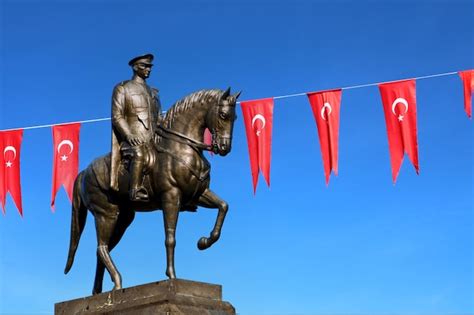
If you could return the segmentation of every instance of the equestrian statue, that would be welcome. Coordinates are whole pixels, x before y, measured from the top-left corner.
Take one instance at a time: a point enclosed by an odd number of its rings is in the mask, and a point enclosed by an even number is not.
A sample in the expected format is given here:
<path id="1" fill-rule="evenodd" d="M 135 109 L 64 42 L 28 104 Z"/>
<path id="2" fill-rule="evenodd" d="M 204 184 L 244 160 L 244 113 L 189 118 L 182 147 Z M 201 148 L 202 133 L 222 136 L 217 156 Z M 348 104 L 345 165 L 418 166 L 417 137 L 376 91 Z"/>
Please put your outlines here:
<path id="1" fill-rule="evenodd" d="M 161 111 L 158 90 L 147 86 L 146 81 L 151 72 L 153 55 L 148 54 L 131 59 L 129 63 L 133 70 L 132 80 L 119 83 L 114 89 L 112 97 L 112 152 L 96 159 L 84 170 L 79 173 L 75 181 L 73 193 L 70 244 L 65 274 L 71 269 L 82 232 L 85 226 L 88 209 L 94 216 L 98 242 L 96 272 L 92 294 L 101 294 L 105 269 L 109 273 L 114 284 L 113 290 L 122 289 L 121 276 L 110 254 L 134 219 L 135 213 L 162 210 L 164 218 L 166 257 L 166 275 L 171 279 L 176 278 L 174 263 L 175 235 L 179 211 L 196 211 L 198 206 L 218 209 L 216 222 L 209 236 L 200 238 L 197 245 L 200 250 L 207 249 L 219 239 L 222 227 L 229 205 L 210 189 L 210 164 L 202 153 L 207 150 L 225 157 L 231 150 L 233 128 L 236 117 L 236 103 L 240 93 L 232 95 L 229 88 L 224 91 L 216 89 L 197 91 L 178 101 L 162 116 Z M 204 132 L 206 128 L 212 133 L 212 143 L 204 143 Z"/>

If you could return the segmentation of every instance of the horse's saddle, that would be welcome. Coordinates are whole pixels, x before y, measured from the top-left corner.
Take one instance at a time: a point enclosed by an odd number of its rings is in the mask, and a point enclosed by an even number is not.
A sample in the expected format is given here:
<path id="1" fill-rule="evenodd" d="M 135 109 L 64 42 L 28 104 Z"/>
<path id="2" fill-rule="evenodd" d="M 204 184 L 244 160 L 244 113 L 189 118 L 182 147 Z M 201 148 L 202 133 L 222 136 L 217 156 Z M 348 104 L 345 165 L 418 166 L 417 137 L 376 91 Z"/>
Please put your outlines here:
<path id="1" fill-rule="evenodd" d="M 100 188 L 106 191 L 110 190 L 110 177 L 111 153 L 96 159 L 91 163 L 91 168 L 94 173 Z M 152 150 L 146 150 L 148 151 L 144 158 L 143 181 L 143 185 L 147 190 L 149 194 L 152 192 L 151 188 L 149 175 L 154 164 L 156 159 L 156 153 Z M 129 188 L 129 176 L 128 167 L 130 162 L 130 158 L 122 158 L 119 168 L 119 191 L 124 192 L 128 192 Z"/>
<path id="2" fill-rule="evenodd" d="M 182 163 L 200 180 L 206 180 L 209 176 L 210 166 L 206 159 L 205 167 L 199 172 L 192 170 L 190 166 L 183 160 L 174 154 L 166 150 L 148 148 L 144 158 L 143 186 L 147 189 L 150 199 L 153 199 L 155 193 L 152 188 L 151 181 L 151 170 L 156 166 L 157 160 L 159 160 L 161 154 L 168 154 Z M 94 174 L 100 188 L 105 191 L 110 191 L 110 179 L 111 153 L 98 158 L 93 161 L 90 166 Z M 128 199 L 128 195 L 130 178 L 128 167 L 131 160 L 125 157 L 121 161 L 119 168 L 119 194 L 124 194 L 124 197 Z M 183 205 L 182 211 L 196 211 L 197 207 L 195 204 Z"/>

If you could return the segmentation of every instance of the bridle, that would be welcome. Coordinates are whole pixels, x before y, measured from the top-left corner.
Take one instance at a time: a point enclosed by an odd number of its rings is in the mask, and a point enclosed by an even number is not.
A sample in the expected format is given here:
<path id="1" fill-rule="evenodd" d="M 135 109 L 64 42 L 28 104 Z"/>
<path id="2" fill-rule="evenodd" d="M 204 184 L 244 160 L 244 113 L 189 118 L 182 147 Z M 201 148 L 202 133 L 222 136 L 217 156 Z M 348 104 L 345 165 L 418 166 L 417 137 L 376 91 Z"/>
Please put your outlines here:
<path id="1" fill-rule="evenodd" d="M 203 158 L 202 154 L 201 150 L 212 151 L 216 153 L 218 152 L 218 144 L 217 139 L 230 139 L 230 137 L 223 137 L 219 138 L 219 134 L 217 130 L 217 124 L 219 120 L 219 109 L 222 105 L 220 99 L 215 107 L 215 113 L 212 117 L 213 121 L 210 123 L 214 126 L 210 129 L 212 136 L 212 141 L 211 145 L 196 140 L 179 132 L 167 128 L 160 124 L 156 130 L 156 134 L 167 139 L 190 146 L 194 150 Z M 156 141 L 152 141 L 156 150 L 170 155 L 171 157 L 180 162 L 201 182 L 209 178 L 210 168 L 209 162 L 205 159 L 203 159 L 204 166 L 200 171 L 194 170 L 196 169 L 180 156 L 174 152 L 160 145 Z"/>
<path id="2" fill-rule="evenodd" d="M 198 141 L 194 139 L 176 131 L 166 128 L 161 125 L 158 125 L 158 130 L 157 128 L 156 133 L 160 136 L 164 138 L 184 144 L 188 145 L 195 149 L 196 150 L 203 150 L 212 151 L 213 149 L 213 145 L 208 145 L 203 142 Z"/>
<path id="3" fill-rule="evenodd" d="M 213 127 L 210 131 L 212 135 L 212 144 L 211 144 L 213 152 L 217 153 L 218 147 L 217 139 L 230 140 L 231 140 L 231 137 L 220 136 L 218 132 L 218 127 L 220 107 L 225 106 L 221 103 L 220 99 L 218 103 L 215 107 L 215 112 L 213 116 L 212 115 L 213 120 L 212 123 Z"/>
<path id="4" fill-rule="evenodd" d="M 179 132 L 170 129 L 165 127 L 160 124 L 157 129 L 156 132 L 158 135 L 164 138 L 184 144 L 188 145 L 197 151 L 202 150 L 211 151 L 217 154 L 218 146 L 217 139 L 230 139 L 230 137 L 219 136 L 217 125 L 219 120 L 219 108 L 223 106 L 219 99 L 217 106 L 214 106 L 215 110 L 215 113 L 212 117 L 213 121 L 212 122 L 213 128 L 209 129 L 212 135 L 212 141 L 211 146 L 205 143 L 194 139 Z"/>

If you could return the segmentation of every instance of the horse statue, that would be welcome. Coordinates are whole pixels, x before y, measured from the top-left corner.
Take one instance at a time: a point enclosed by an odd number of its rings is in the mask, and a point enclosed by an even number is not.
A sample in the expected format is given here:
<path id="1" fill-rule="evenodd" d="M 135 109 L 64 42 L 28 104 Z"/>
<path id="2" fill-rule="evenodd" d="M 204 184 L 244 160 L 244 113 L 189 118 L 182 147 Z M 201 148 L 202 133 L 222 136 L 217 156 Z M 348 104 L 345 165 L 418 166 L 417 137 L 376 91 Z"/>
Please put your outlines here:
<path id="1" fill-rule="evenodd" d="M 175 103 L 166 113 L 157 129 L 156 135 L 148 151 L 145 175 L 143 184 L 149 193 L 149 202 L 130 201 L 128 191 L 129 176 L 126 165 L 121 164 L 119 179 L 119 192 L 110 189 L 110 154 L 95 159 L 86 169 L 79 173 L 75 181 L 73 193 L 70 245 L 65 274 L 71 269 L 82 232 L 85 226 L 88 209 L 94 215 L 98 242 L 96 272 L 92 294 L 101 294 L 105 269 L 108 271 L 114 284 L 113 290 L 122 289 L 121 276 L 111 257 L 110 252 L 118 244 L 127 228 L 133 222 L 136 211 L 143 212 L 162 210 L 164 217 L 165 240 L 167 264 L 166 275 L 171 279 L 176 278 L 174 263 L 175 235 L 179 211 L 195 211 L 198 206 L 218 209 L 215 225 L 208 237 L 201 237 L 196 245 L 201 250 L 207 249 L 219 239 L 222 227 L 229 205 L 210 189 L 210 164 L 203 154 L 204 149 L 223 156 L 230 152 L 237 99 L 241 92 L 231 96 L 229 87 L 226 91 L 218 90 L 202 90 L 191 94 Z M 202 142 L 205 128 L 210 129 L 212 136 L 212 143 L 208 145 Z"/>

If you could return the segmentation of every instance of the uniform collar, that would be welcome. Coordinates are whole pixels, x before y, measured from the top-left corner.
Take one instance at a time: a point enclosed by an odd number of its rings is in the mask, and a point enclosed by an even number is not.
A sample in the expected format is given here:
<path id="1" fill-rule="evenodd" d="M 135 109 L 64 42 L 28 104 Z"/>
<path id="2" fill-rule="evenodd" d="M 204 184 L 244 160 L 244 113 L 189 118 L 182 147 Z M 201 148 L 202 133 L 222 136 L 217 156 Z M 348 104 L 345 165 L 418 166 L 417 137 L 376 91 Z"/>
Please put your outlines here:
<path id="1" fill-rule="evenodd" d="M 134 82 L 139 84 L 146 85 L 146 81 L 137 75 L 136 75 L 132 78 L 132 82 L 133 80 Z"/>

